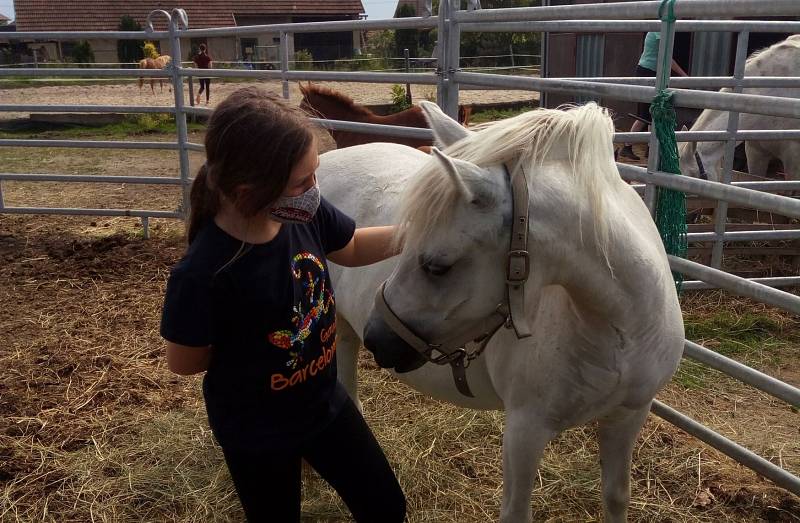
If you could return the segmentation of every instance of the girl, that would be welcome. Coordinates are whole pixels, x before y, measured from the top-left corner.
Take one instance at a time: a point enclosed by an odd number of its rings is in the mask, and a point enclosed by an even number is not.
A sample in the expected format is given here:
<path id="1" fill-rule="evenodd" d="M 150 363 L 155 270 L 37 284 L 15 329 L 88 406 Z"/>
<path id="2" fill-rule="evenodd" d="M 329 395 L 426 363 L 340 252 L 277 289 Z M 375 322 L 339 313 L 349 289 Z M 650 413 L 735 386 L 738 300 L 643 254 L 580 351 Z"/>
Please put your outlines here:
<path id="1" fill-rule="evenodd" d="M 636 77 L 656 77 L 656 73 L 660 38 L 660 32 L 648 32 L 645 37 L 643 51 L 635 71 Z M 651 117 L 649 112 L 650 104 L 639 102 L 637 105 L 637 113 L 638 119 L 634 120 L 630 132 L 641 132 L 646 126 L 645 121 L 650 121 Z M 625 144 L 619 151 L 619 155 L 624 158 L 637 161 L 642 159 L 633 151 L 632 144 Z M 671 71 L 681 76 L 686 77 L 688 75 L 673 57 L 671 61 Z"/>
<path id="2" fill-rule="evenodd" d="M 207 46 L 202 43 L 199 46 L 199 53 L 192 59 L 197 68 L 204 69 L 213 68 L 213 63 L 211 58 L 207 51 Z M 206 106 L 209 102 L 210 92 L 210 78 L 199 78 L 200 87 L 195 100 L 196 105 L 200 105 L 200 98 L 205 90 Z"/>
<path id="3" fill-rule="evenodd" d="M 187 252 L 171 272 L 167 286 L 160 333 L 166 341 L 168 366 L 173 372 L 186 375 L 206 371 L 203 389 L 210 426 L 220 445 L 249 522 L 282 522 L 300 521 L 301 459 L 305 459 L 340 495 L 358 522 L 403 522 L 405 515 L 405 498 L 383 452 L 359 412 L 336 379 L 335 306 L 326 260 L 349 267 L 370 264 L 390 257 L 394 227 L 355 228 L 354 222 L 320 197 L 314 174 L 320 160 L 310 122 L 273 96 L 255 87 L 236 90 L 214 110 L 209 121 L 205 142 L 207 160 L 192 185 Z"/>

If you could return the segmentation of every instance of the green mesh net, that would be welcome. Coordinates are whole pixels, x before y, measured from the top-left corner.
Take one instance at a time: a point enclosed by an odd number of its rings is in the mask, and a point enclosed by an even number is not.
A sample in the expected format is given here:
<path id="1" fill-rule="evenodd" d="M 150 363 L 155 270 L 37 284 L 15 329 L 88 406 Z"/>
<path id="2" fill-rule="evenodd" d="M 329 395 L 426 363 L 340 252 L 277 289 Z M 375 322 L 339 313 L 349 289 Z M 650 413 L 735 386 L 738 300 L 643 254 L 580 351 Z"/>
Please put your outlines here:
<path id="1" fill-rule="evenodd" d="M 675 132 L 676 118 L 672 99 L 674 95 L 666 89 L 671 67 L 671 53 L 664 53 L 661 65 L 663 73 L 661 81 L 658 86 L 659 90 L 650 107 L 652 122 L 659 145 L 659 158 L 658 171 L 680 175 L 679 156 Z M 683 192 L 658 187 L 657 193 L 655 221 L 667 253 L 679 257 L 685 257 L 687 253 L 686 199 Z M 673 32 L 671 26 L 675 23 L 674 8 L 674 0 L 662 0 L 659 11 L 662 20 L 666 25 L 666 33 L 671 36 Z M 683 279 L 682 273 L 673 272 L 676 288 L 680 292 Z"/>

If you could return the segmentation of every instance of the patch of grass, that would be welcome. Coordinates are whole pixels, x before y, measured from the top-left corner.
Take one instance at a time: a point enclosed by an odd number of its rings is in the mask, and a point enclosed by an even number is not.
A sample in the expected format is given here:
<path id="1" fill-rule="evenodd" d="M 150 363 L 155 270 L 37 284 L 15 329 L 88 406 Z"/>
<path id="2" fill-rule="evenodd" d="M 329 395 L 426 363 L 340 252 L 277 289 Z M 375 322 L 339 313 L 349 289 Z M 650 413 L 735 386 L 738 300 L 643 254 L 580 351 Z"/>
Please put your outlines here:
<path id="1" fill-rule="evenodd" d="M 525 107 L 518 109 L 490 109 L 473 113 L 470 118 L 470 124 L 476 124 L 485 123 L 493 121 L 501 120 L 513 117 L 528 111 L 533 110 L 533 107 Z"/>
<path id="2" fill-rule="evenodd" d="M 706 366 L 685 357 L 681 362 L 673 378 L 673 382 L 687 389 L 699 390 L 709 388 L 714 371 Z"/>
<path id="3" fill-rule="evenodd" d="M 125 85 L 138 80 L 135 79 L 116 79 L 112 80 L 106 79 L 82 79 L 54 78 L 40 77 L 36 78 L 24 77 L 12 77 L 5 77 L 0 83 L 0 88 L 5 89 L 16 89 L 23 88 L 55 86 L 77 86 L 100 85 Z"/>
<path id="4" fill-rule="evenodd" d="M 779 320 L 767 314 L 755 312 L 738 313 L 731 311 L 719 311 L 710 315 L 695 317 L 688 316 L 685 321 L 686 337 L 710 348 L 721 354 L 739 359 L 749 360 L 756 359 L 760 361 L 766 359 L 776 364 L 779 359 L 778 349 L 785 348 L 791 345 L 794 335 L 786 331 Z"/>
<path id="5" fill-rule="evenodd" d="M 110 139 L 122 139 L 127 137 L 158 134 L 175 135 L 177 131 L 174 117 L 167 114 L 143 114 L 139 115 L 127 115 L 121 122 L 102 125 L 62 124 L 35 122 L 25 122 L 0 128 L 0 138 L 17 139 L 29 138 L 34 139 L 82 139 L 87 138 Z M 205 130 L 205 124 L 186 122 L 190 132 Z"/>

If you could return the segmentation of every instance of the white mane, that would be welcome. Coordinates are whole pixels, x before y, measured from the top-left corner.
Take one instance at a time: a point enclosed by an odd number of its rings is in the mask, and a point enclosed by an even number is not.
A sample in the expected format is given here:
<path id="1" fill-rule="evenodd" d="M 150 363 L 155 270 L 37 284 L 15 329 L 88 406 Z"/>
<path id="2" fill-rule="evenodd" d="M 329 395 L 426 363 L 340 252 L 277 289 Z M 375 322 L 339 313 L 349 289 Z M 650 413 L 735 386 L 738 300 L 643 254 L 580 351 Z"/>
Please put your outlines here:
<path id="1" fill-rule="evenodd" d="M 548 160 L 563 159 L 569 162 L 575 188 L 574 201 L 588 202 L 591 214 L 589 218 L 594 225 L 596 245 L 602 254 L 606 255 L 609 231 L 605 211 L 605 203 L 609 190 L 622 183 L 614 162 L 612 138 L 614 130 L 613 123 L 606 110 L 593 103 L 580 106 L 570 106 L 563 109 L 537 109 L 509 119 L 480 126 L 478 131 L 448 147 L 444 151 L 447 155 L 471 162 L 482 167 L 506 164 L 515 177 L 522 166 L 529 179 L 536 176 L 536 167 Z M 451 177 L 442 170 L 438 162 L 430 161 L 411 183 L 401 204 L 399 219 L 401 240 L 407 248 L 418 248 L 429 238 L 433 230 L 448 223 L 460 194 Z"/>

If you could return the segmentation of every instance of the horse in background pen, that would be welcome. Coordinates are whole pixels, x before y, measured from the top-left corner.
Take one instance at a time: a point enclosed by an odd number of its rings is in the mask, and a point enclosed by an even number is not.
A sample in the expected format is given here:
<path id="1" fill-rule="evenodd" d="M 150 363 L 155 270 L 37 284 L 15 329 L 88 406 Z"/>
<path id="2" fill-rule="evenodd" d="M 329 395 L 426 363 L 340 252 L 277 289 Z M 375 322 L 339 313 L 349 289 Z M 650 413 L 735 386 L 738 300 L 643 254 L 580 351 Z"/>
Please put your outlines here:
<path id="1" fill-rule="evenodd" d="M 421 128 L 430 128 L 421 107 L 415 106 L 400 112 L 384 116 L 376 114 L 364 106 L 356 104 L 349 96 L 327 87 L 307 83 L 299 85 L 303 98 L 299 107 L 310 116 L 326 119 Z M 374 142 L 386 142 L 402 144 L 428 152 L 433 144 L 432 140 L 345 131 L 329 130 L 338 148 L 342 148 Z M 459 109 L 459 121 L 466 127 L 471 113 L 471 107 L 461 105 Z"/>
<path id="2" fill-rule="evenodd" d="M 139 61 L 138 66 L 139 69 L 148 69 L 161 70 L 166 68 L 171 63 L 171 57 L 168 55 L 161 55 L 156 58 L 145 58 Z M 155 94 L 154 87 L 154 83 L 155 77 L 149 77 L 150 85 L 152 94 Z M 163 94 L 163 78 L 158 78 L 161 91 Z M 145 79 L 140 77 L 139 80 L 140 93 Z M 169 93 L 172 93 L 171 84 L 168 84 Z"/>

